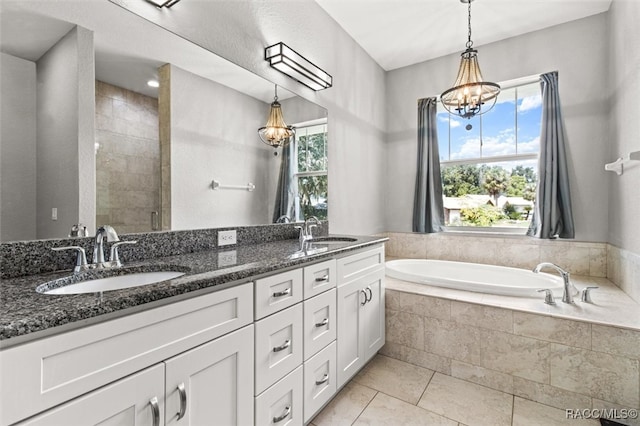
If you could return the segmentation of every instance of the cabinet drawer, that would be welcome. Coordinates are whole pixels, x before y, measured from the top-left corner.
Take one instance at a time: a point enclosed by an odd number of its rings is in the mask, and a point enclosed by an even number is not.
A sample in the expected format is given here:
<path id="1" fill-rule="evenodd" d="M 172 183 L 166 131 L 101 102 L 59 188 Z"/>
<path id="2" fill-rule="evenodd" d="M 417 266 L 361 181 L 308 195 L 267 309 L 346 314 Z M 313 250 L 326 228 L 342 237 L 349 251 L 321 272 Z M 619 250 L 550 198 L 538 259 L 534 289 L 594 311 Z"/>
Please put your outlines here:
<path id="1" fill-rule="evenodd" d="M 297 269 L 264 278 L 255 281 L 255 319 L 257 320 L 293 305 L 303 300 L 303 269 Z"/>
<path id="2" fill-rule="evenodd" d="M 335 393 L 337 389 L 336 362 L 336 343 L 335 341 L 304 363 L 304 421 L 307 422 Z"/>
<path id="3" fill-rule="evenodd" d="M 303 425 L 303 398 L 302 394 L 303 380 L 303 367 L 299 366 L 296 370 L 291 373 L 265 391 L 255 399 L 255 425 L 258 426 L 264 425 L 291 426 Z"/>
<path id="4" fill-rule="evenodd" d="M 307 360 L 323 348 L 336 339 L 336 331 L 337 327 L 336 316 L 336 288 L 304 301 L 304 359 Z"/>
<path id="5" fill-rule="evenodd" d="M 312 265 L 304 268 L 304 298 L 307 299 L 336 286 L 336 263 L 335 258 L 327 261 Z"/>
<path id="6" fill-rule="evenodd" d="M 255 323 L 255 395 L 259 394 L 302 363 L 303 359 L 303 306 L 300 302 L 294 306 Z"/>
<path id="7" fill-rule="evenodd" d="M 384 246 L 380 246 L 373 249 L 358 253 L 338 259 L 337 262 L 338 286 L 343 285 L 384 265 Z"/>
<path id="8" fill-rule="evenodd" d="M 10 424 L 83 394 L 232 331 L 252 322 L 253 282 L 241 285 L 133 314 L 6 349 L 0 351 L 0 374 L 3 388 L 13 391 L 0 393 L 0 424 Z"/>

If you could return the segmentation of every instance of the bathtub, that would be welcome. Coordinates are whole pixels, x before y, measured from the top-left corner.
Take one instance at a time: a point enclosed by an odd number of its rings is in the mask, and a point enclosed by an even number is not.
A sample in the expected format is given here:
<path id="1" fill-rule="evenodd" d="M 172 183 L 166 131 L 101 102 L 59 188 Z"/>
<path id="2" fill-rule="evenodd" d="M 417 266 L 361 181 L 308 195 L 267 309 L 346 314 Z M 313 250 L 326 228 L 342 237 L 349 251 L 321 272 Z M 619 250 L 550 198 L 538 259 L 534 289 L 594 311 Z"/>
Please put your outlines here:
<path id="1" fill-rule="evenodd" d="M 447 288 L 500 295 L 528 297 L 541 297 L 536 290 L 543 289 L 551 289 L 556 297 L 561 297 L 563 290 L 563 282 L 560 277 L 544 273 L 534 273 L 529 270 L 507 267 L 462 262 L 420 259 L 401 259 L 386 262 L 386 276 L 401 280 Z"/>

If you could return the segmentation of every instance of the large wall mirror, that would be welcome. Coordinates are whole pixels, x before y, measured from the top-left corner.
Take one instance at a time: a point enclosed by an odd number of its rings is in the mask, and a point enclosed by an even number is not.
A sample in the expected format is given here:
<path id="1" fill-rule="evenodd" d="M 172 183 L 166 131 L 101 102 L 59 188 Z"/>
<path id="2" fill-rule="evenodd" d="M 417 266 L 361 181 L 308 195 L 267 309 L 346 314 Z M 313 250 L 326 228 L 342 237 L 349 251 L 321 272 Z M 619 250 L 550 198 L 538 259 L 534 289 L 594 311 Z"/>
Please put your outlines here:
<path id="1" fill-rule="evenodd" d="M 68 237 L 73 225 L 84 225 L 91 236 L 98 225 L 111 224 L 121 233 L 269 224 L 284 216 L 295 221 L 311 215 L 327 219 L 327 110 L 278 87 L 278 96 L 287 123 L 296 126 L 296 139 L 288 147 L 275 150 L 260 141 L 256 129 L 265 125 L 275 90 L 275 85 L 156 25 L 110 2 L 14 0 L 0 2 L 0 115 L 0 198 L 2 213 L 0 220 L 0 241 L 10 241 Z M 284 186 L 282 176 L 290 182 Z M 148 85 L 154 80 L 158 87 Z"/>

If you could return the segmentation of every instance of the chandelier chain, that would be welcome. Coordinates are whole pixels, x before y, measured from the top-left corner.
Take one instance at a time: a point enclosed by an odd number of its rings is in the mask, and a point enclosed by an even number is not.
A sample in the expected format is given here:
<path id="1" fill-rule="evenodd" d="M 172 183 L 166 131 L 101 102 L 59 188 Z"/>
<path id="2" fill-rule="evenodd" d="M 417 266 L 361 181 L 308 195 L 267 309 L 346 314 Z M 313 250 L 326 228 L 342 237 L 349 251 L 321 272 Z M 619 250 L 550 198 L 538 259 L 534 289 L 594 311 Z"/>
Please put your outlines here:
<path id="1" fill-rule="evenodd" d="M 471 39 L 471 0 L 469 0 L 468 3 L 468 40 L 466 44 L 466 48 L 470 48 L 474 45 Z"/>

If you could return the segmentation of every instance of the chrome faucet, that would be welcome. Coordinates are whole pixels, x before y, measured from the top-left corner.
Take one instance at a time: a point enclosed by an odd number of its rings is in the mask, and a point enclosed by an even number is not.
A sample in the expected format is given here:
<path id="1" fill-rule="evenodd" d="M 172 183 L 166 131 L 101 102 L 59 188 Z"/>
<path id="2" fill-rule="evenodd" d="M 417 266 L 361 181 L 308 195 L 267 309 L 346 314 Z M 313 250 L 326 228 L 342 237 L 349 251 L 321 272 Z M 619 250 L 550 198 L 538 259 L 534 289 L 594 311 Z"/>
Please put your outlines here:
<path id="1" fill-rule="evenodd" d="M 573 287 L 570 281 L 570 273 L 566 271 L 557 265 L 549 262 L 542 262 L 536 266 L 533 270 L 534 273 L 539 273 L 543 268 L 548 267 L 553 269 L 557 271 L 561 276 L 563 280 L 564 286 L 562 301 L 565 303 L 571 304 L 574 303 L 573 297 L 573 293 L 578 291 Z"/>
<path id="2" fill-rule="evenodd" d="M 312 241 L 313 237 L 312 230 L 320 224 L 320 220 L 315 216 L 311 216 L 305 220 L 302 226 L 295 226 L 294 228 L 299 230 L 299 239 L 301 248 L 308 242 Z"/>
<path id="3" fill-rule="evenodd" d="M 118 236 L 114 228 L 109 225 L 103 225 L 97 229 L 94 244 L 92 263 L 99 266 L 105 266 L 104 247 L 104 243 L 103 243 L 105 236 L 108 242 L 116 241 L 120 241 Z"/>
<path id="4" fill-rule="evenodd" d="M 286 215 L 281 215 L 276 221 L 275 223 L 290 223 L 291 221 L 291 219 Z"/>

